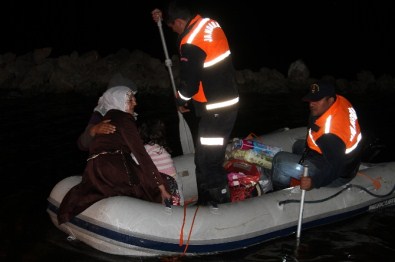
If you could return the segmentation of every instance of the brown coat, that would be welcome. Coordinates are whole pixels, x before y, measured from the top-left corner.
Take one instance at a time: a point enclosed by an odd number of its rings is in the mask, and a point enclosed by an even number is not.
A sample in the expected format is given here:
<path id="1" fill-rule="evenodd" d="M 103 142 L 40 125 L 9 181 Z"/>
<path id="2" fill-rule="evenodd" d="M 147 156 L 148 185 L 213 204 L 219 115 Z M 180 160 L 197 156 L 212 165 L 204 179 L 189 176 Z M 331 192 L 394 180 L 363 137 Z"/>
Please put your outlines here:
<path id="1" fill-rule="evenodd" d="M 67 222 L 73 217 L 77 215 L 96 202 L 102 199 L 113 196 L 122 195 L 134 197 L 153 202 L 161 203 L 162 199 L 158 186 L 162 184 L 166 185 L 160 174 L 144 147 L 143 142 L 140 137 L 135 121 L 132 115 L 118 110 L 110 110 L 102 119 L 110 119 L 117 129 L 115 133 L 106 135 L 96 135 L 90 145 L 90 157 L 97 156 L 88 161 L 82 177 L 81 183 L 73 187 L 65 196 L 59 208 L 58 217 L 58 223 L 61 224 Z M 139 164 L 138 166 L 129 154 L 133 153 Z"/>

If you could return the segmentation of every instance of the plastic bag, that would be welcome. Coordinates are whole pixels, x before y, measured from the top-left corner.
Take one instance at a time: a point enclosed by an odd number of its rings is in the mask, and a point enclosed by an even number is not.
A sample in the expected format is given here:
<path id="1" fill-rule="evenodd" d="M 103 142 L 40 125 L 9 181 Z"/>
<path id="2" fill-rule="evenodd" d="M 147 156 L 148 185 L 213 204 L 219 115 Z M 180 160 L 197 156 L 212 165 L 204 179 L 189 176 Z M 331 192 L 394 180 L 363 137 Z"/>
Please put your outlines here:
<path id="1" fill-rule="evenodd" d="M 225 162 L 224 166 L 228 173 L 228 183 L 230 191 L 231 197 L 231 202 L 241 201 L 247 198 L 258 196 L 262 194 L 273 190 L 272 183 L 270 177 L 265 173 L 263 168 L 254 164 L 242 160 L 236 159 L 230 159 Z"/>
<path id="2" fill-rule="evenodd" d="M 265 168 L 270 169 L 272 168 L 272 160 L 275 154 L 281 151 L 282 149 L 278 147 L 267 145 L 254 140 L 242 139 L 235 139 L 228 145 L 225 157 L 228 160 L 233 158 L 246 161 L 250 163 L 256 164 Z"/>

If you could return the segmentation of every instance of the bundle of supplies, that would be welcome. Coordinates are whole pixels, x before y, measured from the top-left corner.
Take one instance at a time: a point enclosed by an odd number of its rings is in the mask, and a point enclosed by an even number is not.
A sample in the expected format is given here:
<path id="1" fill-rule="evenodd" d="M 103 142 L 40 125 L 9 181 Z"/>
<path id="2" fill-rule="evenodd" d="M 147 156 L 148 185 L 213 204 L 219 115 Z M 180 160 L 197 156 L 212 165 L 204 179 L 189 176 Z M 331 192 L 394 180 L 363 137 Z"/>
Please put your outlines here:
<path id="1" fill-rule="evenodd" d="M 274 146 L 267 145 L 255 140 L 247 139 L 235 139 L 231 144 L 230 148 L 227 153 L 227 159 L 233 158 L 247 161 L 247 162 L 256 164 L 265 168 L 270 169 L 272 168 L 272 160 L 275 154 L 281 151 L 282 149 L 278 147 Z"/>
<path id="2" fill-rule="evenodd" d="M 242 201 L 243 200 L 254 196 L 258 196 L 269 191 L 273 190 L 271 179 L 263 172 L 263 168 L 245 161 L 236 159 L 230 159 L 225 162 L 224 166 L 228 173 L 228 183 L 232 202 Z"/>

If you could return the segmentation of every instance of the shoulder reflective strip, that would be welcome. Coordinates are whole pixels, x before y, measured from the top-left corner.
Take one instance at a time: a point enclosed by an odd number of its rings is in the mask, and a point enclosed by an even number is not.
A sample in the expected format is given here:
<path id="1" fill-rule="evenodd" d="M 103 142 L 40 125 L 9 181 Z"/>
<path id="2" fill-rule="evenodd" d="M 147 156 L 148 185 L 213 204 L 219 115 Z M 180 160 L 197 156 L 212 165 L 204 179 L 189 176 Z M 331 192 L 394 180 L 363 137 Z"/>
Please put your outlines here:
<path id="1" fill-rule="evenodd" d="M 331 122 L 332 116 L 333 115 L 329 115 L 326 120 L 325 126 L 325 130 L 324 132 L 325 134 L 330 133 Z"/>
<path id="2" fill-rule="evenodd" d="M 201 29 L 208 20 L 211 20 L 208 18 L 204 18 L 199 24 L 196 28 L 191 34 L 187 41 L 188 44 L 192 43 L 192 42 Z"/>

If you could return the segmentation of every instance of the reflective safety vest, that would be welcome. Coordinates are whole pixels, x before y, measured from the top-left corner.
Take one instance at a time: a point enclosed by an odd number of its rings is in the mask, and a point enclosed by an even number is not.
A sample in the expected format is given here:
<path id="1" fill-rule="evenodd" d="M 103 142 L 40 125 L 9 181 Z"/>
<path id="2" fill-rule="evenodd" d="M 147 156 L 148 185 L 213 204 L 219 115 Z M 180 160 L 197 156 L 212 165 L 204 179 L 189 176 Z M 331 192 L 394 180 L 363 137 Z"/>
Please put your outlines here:
<path id="1" fill-rule="evenodd" d="M 205 70 L 209 70 L 213 66 L 227 58 L 231 54 L 226 36 L 218 22 L 209 18 L 203 18 L 199 15 L 197 15 L 189 22 L 192 26 L 186 35 L 182 39 L 180 43 L 180 47 L 185 44 L 191 44 L 199 47 L 205 52 L 206 56 L 203 66 Z M 207 110 L 217 109 L 227 107 L 238 103 L 239 99 L 238 95 L 232 98 L 221 99 L 219 96 L 215 98 L 216 102 L 208 101 L 202 81 L 200 83 L 198 92 L 191 97 L 196 101 L 203 103 L 207 103 L 205 106 Z M 184 95 L 179 91 L 178 92 L 179 96 L 184 100 L 190 100 L 191 98 Z M 225 89 L 223 93 L 227 93 Z"/>
<path id="2" fill-rule="evenodd" d="M 336 100 L 334 103 L 328 110 L 315 121 L 315 123 L 320 129 L 316 132 L 310 128 L 308 131 L 307 143 L 309 148 L 316 151 L 321 154 L 323 154 L 321 150 L 315 142 L 323 135 L 328 133 L 336 135 L 345 143 L 346 147 L 345 154 L 348 154 L 354 150 L 362 140 L 362 136 L 356 112 L 349 101 L 345 98 L 339 95 L 338 94 Z"/>

